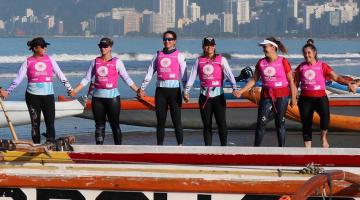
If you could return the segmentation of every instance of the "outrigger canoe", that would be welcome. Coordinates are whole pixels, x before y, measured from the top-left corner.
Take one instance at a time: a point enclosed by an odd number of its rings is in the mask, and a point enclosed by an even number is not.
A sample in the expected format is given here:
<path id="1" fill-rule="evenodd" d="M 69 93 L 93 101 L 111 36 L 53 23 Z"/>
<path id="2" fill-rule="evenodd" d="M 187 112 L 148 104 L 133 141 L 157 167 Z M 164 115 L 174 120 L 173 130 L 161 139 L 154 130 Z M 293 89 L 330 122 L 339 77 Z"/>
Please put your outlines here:
<path id="1" fill-rule="evenodd" d="M 331 110 L 331 119 L 330 128 L 331 130 L 352 131 L 360 131 L 360 97 L 357 95 L 329 95 Z M 256 87 L 257 95 L 250 94 L 246 97 L 253 101 L 246 99 L 227 100 L 226 108 L 227 106 L 226 115 L 227 125 L 229 129 L 243 129 L 248 130 L 256 128 L 257 110 L 257 104 L 259 101 L 259 88 Z M 154 113 L 155 103 L 154 98 L 148 97 L 142 100 L 132 99 L 126 99 L 121 101 L 121 106 L 120 123 L 123 124 L 151 127 L 156 127 L 157 122 L 155 112 Z M 197 99 L 193 99 L 188 103 L 183 103 L 182 108 L 182 122 L 183 128 L 190 129 L 201 129 L 203 128 Z M 286 125 L 288 130 L 301 130 L 301 124 L 297 106 L 296 108 L 288 110 L 287 117 L 292 120 L 287 120 Z M 84 112 L 76 117 L 93 119 L 91 108 L 91 101 L 88 101 Z M 170 116 L 169 115 L 165 126 L 171 128 L 172 124 Z M 267 127 L 270 128 L 275 128 L 274 123 L 270 122 Z M 213 120 L 213 126 L 216 127 L 215 120 Z M 348 124 L 350 120 L 351 125 Z"/>
<path id="2" fill-rule="evenodd" d="M 324 149 L 317 148 L 309 149 L 302 148 L 254 147 L 221 147 L 161 146 L 120 146 L 106 145 L 102 146 L 86 145 L 74 145 L 74 152 L 51 152 L 47 154 L 38 154 L 15 151 L 5 151 L 1 152 L 2 159 L 0 181 L 0 189 L 3 197 L 11 197 L 15 199 L 65 199 L 101 199 L 172 200 L 187 199 L 202 200 L 209 199 L 220 200 L 247 199 L 252 195 L 268 195 L 270 199 L 275 199 L 274 194 L 278 198 L 283 195 L 290 195 L 293 200 L 306 199 L 307 196 L 320 196 L 325 193 L 334 197 L 360 197 L 359 185 L 360 161 L 360 149 L 341 149 L 336 148 Z"/>
<path id="3" fill-rule="evenodd" d="M 14 126 L 15 125 L 19 125 L 30 124 L 31 122 L 27 106 L 25 101 L 3 101 L 4 105 L 11 120 Z M 55 117 L 56 119 L 61 118 L 72 116 L 80 114 L 84 111 L 84 106 L 77 100 L 69 100 L 71 101 L 67 101 L 55 102 Z M 7 127 L 8 125 L 5 117 L 1 108 L 0 106 L 0 128 Z M 41 119 L 43 120 L 44 118 L 42 115 Z"/>

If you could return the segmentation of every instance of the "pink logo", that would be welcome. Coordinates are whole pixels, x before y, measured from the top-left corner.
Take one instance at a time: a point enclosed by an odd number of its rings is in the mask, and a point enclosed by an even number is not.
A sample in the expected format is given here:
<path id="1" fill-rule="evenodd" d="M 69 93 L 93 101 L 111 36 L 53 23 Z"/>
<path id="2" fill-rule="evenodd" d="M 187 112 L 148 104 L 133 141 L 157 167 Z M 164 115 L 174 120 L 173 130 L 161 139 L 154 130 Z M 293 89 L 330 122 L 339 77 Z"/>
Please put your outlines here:
<path id="1" fill-rule="evenodd" d="M 273 67 L 266 67 L 264 70 L 265 77 L 266 76 L 271 77 L 275 75 L 276 71 L 277 70 Z"/>
<path id="2" fill-rule="evenodd" d="M 35 70 L 41 72 L 45 70 L 46 70 L 47 67 L 45 63 L 43 62 L 39 62 L 37 63 L 36 63 L 34 67 L 35 67 Z"/>
<path id="3" fill-rule="evenodd" d="M 168 58 L 163 58 L 160 62 L 161 67 L 165 67 L 166 68 L 170 66 L 171 64 L 171 60 Z"/>
<path id="4" fill-rule="evenodd" d="M 308 70 L 304 73 L 305 78 L 308 80 L 314 80 L 316 75 L 314 70 L 310 70 L 312 69 Z"/>
<path id="5" fill-rule="evenodd" d="M 97 71 L 98 75 L 104 77 L 108 75 L 108 68 L 106 66 L 102 66 L 98 68 Z"/>
<path id="6" fill-rule="evenodd" d="M 204 74 L 209 75 L 213 74 L 214 70 L 214 69 L 213 65 L 209 64 L 206 64 L 203 68 L 203 72 Z"/>

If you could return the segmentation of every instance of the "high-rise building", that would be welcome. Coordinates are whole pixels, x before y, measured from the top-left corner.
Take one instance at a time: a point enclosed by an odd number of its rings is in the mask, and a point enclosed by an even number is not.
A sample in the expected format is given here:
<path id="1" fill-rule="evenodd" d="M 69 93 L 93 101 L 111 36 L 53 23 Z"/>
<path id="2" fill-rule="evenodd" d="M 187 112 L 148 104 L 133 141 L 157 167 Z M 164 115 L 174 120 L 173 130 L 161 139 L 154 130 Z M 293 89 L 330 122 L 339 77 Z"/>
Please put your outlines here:
<path id="1" fill-rule="evenodd" d="M 201 10 L 200 5 L 199 7 L 196 3 L 192 3 L 190 6 L 189 13 L 189 19 L 190 17 L 191 21 L 195 22 L 196 21 L 200 18 L 201 14 Z"/>
<path id="2" fill-rule="evenodd" d="M 47 29 L 52 29 L 55 25 L 55 19 L 54 15 L 49 16 L 48 14 L 46 17 L 45 15 L 45 19 L 47 23 Z"/>
<path id="3" fill-rule="evenodd" d="M 212 23 L 216 20 L 219 20 L 219 16 L 216 14 L 211 14 L 209 13 L 205 15 L 205 24 L 208 25 Z"/>
<path id="4" fill-rule="evenodd" d="M 183 18 L 188 18 L 189 8 L 188 10 L 189 6 L 189 0 L 176 0 L 176 19 Z"/>
<path id="5" fill-rule="evenodd" d="M 5 28 L 5 22 L 2 20 L 0 20 L 0 30 L 6 29 Z"/>
<path id="6" fill-rule="evenodd" d="M 80 23 L 82 33 L 83 32 L 87 30 L 89 30 L 89 22 L 87 21 L 81 21 Z"/>
<path id="7" fill-rule="evenodd" d="M 232 15 L 233 11 L 233 0 L 224 0 L 223 3 L 223 12 L 227 14 L 231 13 Z"/>
<path id="8" fill-rule="evenodd" d="M 237 0 L 236 3 L 236 16 L 237 24 L 242 24 L 251 22 L 250 21 L 250 4 L 249 0 Z"/>
<path id="9" fill-rule="evenodd" d="M 123 35 L 125 35 L 130 32 L 140 32 L 140 16 L 137 12 L 133 12 L 126 15 L 125 14 L 124 21 L 124 29 Z"/>
<path id="10" fill-rule="evenodd" d="M 288 3 L 287 8 L 288 8 L 287 17 L 291 17 L 298 18 L 298 0 L 287 0 L 287 5 Z"/>
<path id="11" fill-rule="evenodd" d="M 229 32 L 229 33 L 233 32 L 233 15 L 230 13 L 222 13 L 221 16 L 221 22 L 222 32 Z"/>
<path id="12" fill-rule="evenodd" d="M 33 16 L 34 16 L 34 12 L 31 8 L 27 8 L 26 11 L 26 16 L 27 18 Z"/>
<path id="13" fill-rule="evenodd" d="M 64 34 L 64 25 L 63 21 L 58 21 L 58 29 L 57 33 L 61 35 Z"/>
<path id="14" fill-rule="evenodd" d="M 176 16 L 176 4 L 175 0 L 153 0 L 154 7 L 154 11 L 157 12 L 158 12 L 163 15 L 166 16 L 166 24 L 167 28 L 175 28 Z"/>

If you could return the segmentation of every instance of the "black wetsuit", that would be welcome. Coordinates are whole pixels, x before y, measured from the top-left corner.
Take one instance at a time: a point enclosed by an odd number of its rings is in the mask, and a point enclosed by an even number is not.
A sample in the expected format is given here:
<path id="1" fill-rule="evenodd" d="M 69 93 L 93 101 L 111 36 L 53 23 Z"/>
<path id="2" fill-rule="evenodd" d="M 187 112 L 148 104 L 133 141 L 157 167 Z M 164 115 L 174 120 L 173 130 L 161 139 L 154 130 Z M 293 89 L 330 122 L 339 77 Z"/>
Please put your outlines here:
<path id="1" fill-rule="evenodd" d="M 120 105 L 120 96 L 116 96 L 118 97 L 111 98 L 107 98 L 93 97 L 92 100 L 92 109 L 95 122 L 96 131 L 95 132 L 95 136 L 96 144 L 103 144 L 105 135 L 106 116 L 110 124 L 112 130 L 114 142 L 116 145 L 120 145 L 122 142 L 122 135 L 119 123 Z"/>
<path id="2" fill-rule="evenodd" d="M 46 126 L 46 138 L 47 142 L 54 142 L 55 138 L 55 129 L 54 125 L 55 115 L 55 104 L 54 95 L 36 95 L 26 92 L 25 96 L 26 104 L 27 104 L 30 116 L 32 128 L 31 131 L 32 139 L 34 143 L 39 144 L 41 140 L 40 133 L 41 112 L 43 113 Z"/>

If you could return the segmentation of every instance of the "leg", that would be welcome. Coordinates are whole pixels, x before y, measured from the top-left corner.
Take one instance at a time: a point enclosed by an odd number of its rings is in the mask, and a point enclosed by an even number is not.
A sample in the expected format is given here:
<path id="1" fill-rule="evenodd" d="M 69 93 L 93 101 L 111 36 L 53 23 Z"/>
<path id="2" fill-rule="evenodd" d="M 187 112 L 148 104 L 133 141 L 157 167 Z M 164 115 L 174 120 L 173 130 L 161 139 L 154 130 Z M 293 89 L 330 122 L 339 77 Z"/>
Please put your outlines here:
<path id="1" fill-rule="evenodd" d="M 172 89 L 171 96 L 169 96 L 169 102 L 170 112 L 172 120 L 174 126 L 177 143 L 178 145 L 182 145 L 183 143 L 183 132 L 181 118 L 181 111 L 182 99 L 181 92 L 180 88 L 175 88 L 177 89 Z"/>
<path id="2" fill-rule="evenodd" d="M 41 104 L 42 104 L 41 109 L 44 116 L 44 118 L 46 126 L 46 137 L 47 135 L 46 141 L 51 142 L 55 142 L 55 128 L 54 124 L 55 118 L 55 102 L 54 95 L 47 95 L 42 97 L 42 101 Z"/>
<path id="3" fill-rule="evenodd" d="M 156 114 L 157 120 L 157 145 L 163 145 L 163 143 L 165 135 L 165 126 L 167 114 L 167 109 L 168 105 L 167 103 L 165 91 L 161 88 L 158 87 L 156 88 L 155 97 Z"/>
<path id="4" fill-rule="evenodd" d="M 95 122 L 95 128 L 96 126 L 95 135 L 95 140 L 97 145 L 102 145 L 104 141 L 105 133 L 105 127 L 106 113 L 106 109 L 102 98 L 93 97 L 92 102 L 92 109 Z"/>
<path id="5" fill-rule="evenodd" d="M 227 144 L 227 133 L 228 135 L 226 120 L 226 101 L 223 93 L 222 95 L 213 98 L 212 107 L 216 121 L 218 127 L 219 135 L 221 146 L 226 146 Z"/>
<path id="6" fill-rule="evenodd" d="M 203 133 L 205 146 L 211 146 L 212 144 L 212 104 L 212 99 L 209 99 L 206 104 L 204 108 L 203 107 L 206 101 L 206 96 L 200 94 L 199 99 L 199 104 L 200 112 L 203 124 Z"/>
<path id="7" fill-rule="evenodd" d="M 302 131 L 303 135 L 304 145 L 306 148 L 311 148 L 312 138 L 312 122 L 314 111 L 314 107 L 313 103 L 312 98 L 306 97 L 300 97 L 299 104 L 299 109 L 302 125 Z"/>
<path id="8" fill-rule="evenodd" d="M 120 96 L 117 96 L 117 97 L 109 99 L 105 99 L 107 100 L 106 109 L 107 117 L 111 127 L 113 135 L 114 143 L 114 144 L 119 145 L 122 143 L 122 135 L 119 123 L 120 107 Z"/>
<path id="9" fill-rule="evenodd" d="M 327 138 L 327 134 L 330 120 L 330 116 L 329 103 L 327 96 L 326 96 L 318 99 L 318 101 L 315 107 L 315 111 L 319 114 L 320 118 L 320 123 L 321 135 L 322 145 L 324 148 L 328 148 L 329 146 L 329 144 Z"/>
<path id="10" fill-rule="evenodd" d="M 275 114 L 275 123 L 277 131 L 278 143 L 279 147 L 283 147 L 285 144 L 286 129 L 285 126 L 285 116 L 287 109 L 289 101 L 289 98 L 287 97 L 283 97 L 281 98 L 276 98 L 276 100 L 275 104 L 277 112 Z"/>
<path id="11" fill-rule="evenodd" d="M 41 140 L 40 135 L 40 131 L 41 111 L 41 102 L 39 97 L 37 96 L 39 95 L 34 95 L 26 92 L 25 97 L 31 121 L 31 133 L 33 142 L 37 144 L 40 144 Z"/>
<path id="12" fill-rule="evenodd" d="M 254 146 L 260 146 L 264 135 L 265 133 L 266 124 L 271 120 L 272 120 L 273 116 L 272 102 L 271 99 L 264 99 L 262 98 L 259 103 L 258 111 L 257 124 L 255 132 L 255 139 Z"/>

